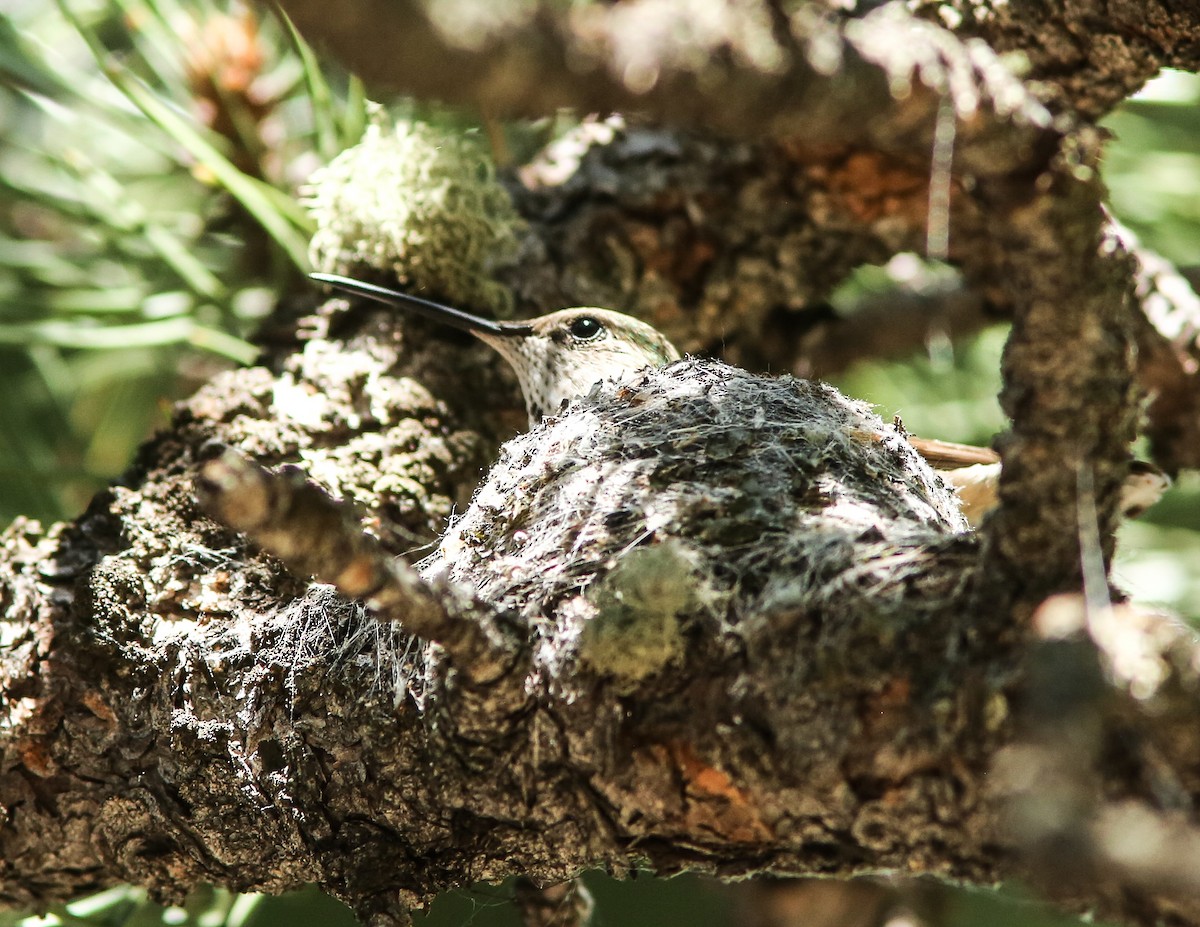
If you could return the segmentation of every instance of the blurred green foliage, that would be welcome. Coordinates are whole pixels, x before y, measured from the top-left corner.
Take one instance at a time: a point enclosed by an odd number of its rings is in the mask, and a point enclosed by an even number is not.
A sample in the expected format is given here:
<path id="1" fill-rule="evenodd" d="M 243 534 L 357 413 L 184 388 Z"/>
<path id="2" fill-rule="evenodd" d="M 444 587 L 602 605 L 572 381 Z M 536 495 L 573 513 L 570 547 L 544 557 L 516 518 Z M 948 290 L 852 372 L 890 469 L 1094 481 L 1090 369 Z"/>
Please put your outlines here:
<path id="1" fill-rule="evenodd" d="M 1115 135 L 1108 148 L 1103 169 L 1115 214 L 1138 234 L 1144 244 L 1184 267 L 1200 265 L 1200 75 L 1171 71 L 1162 75 L 1102 123 Z"/>
<path id="2" fill-rule="evenodd" d="M 165 907 L 149 901 L 141 889 L 121 886 L 61 907 L 43 917 L 0 916 L 0 927 L 356 927 L 357 921 L 348 907 L 312 888 L 276 897 L 255 894 L 239 895 L 205 886 L 193 892 L 181 907 Z M 686 874 L 664 879 L 636 872 L 631 879 L 619 881 L 599 872 L 588 872 L 581 878 L 594 903 L 594 927 L 661 927 L 672 924 L 694 927 L 730 927 L 742 921 L 735 896 L 712 879 Z M 1078 921 L 1055 914 L 1020 892 L 1007 889 L 997 892 L 963 889 L 945 899 L 942 924 L 978 927 L 1066 927 Z M 513 903 L 511 881 L 497 886 L 483 885 L 442 893 L 425 911 L 413 914 L 414 927 L 520 927 L 521 921 Z M 915 923 L 899 916 L 895 923 Z"/>
<path id="3" fill-rule="evenodd" d="M 64 0 L 55 8 L 40 0 L 8 0 L 0 20 L 0 525 L 19 513 L 52 520 L 77 513 L 93 491 L 122 469 L 149 430 L 165 421 L 166 404 L 226 364 L 253 360 L 250 334 L 281 294 L 302 289 L 308 222 L 294 195 L 309 173 L 362 135 L 365 116 L 363 88 L 350 76 L 330 78 L 286 22 L 253 14 L 233 0 Z M 1147 244 L 1182 264 L 1200 264 L 1200 78 L 1169 73 L 1106 122 L 1115 134 L 1104 168 L 1116 212 Z M 995 400 L 1004 330 L 997 327 L 961 344 L 934 338 L 921 356 L 897 363 L 863 365 L 839 379 L 842 389 L 876 403 L 885 418 L 898 413 L 911 432 L 982 444 L 1005 425 Z M 134 888 L 117 888 L 65 906 L 42 919 L 0 914 L 0 927 L 43 925 L 261 927 L 289 924 L 351 925 L 350 911 L 314 890 L 277 898 L 202 889 L 181 908 L 160 908 Z M 1148 517 L 1125 528 L 1117 573 L 1141 596 L 1196 618 L 1200 611 L 1200 478 L 1189 474 Z M 729 923 L 715 888 L 696 878 L 626 883 L 589 875 L 602 924 Z M 426 927 L 517 923 L 503 886 L 446 894 L 418 922 Z M 957 894 L 947 923 L 1055 923 L 1020 903 L 981 893 Z M 523 157 L 556 123 L 492 136 L 498 155 L 510 144 Z M 882 284 L 879 269 L 866 269 L 837 296 L 843 306 Z M 467 130 L 470 117 L 442 113 L 442 126 Z M 400 101 L 392 110 L 413 116 L 421 107 Z"/>
<path id="4" fill-rule="evenodd" d="M 308 50 L 286 25 L 224 0 L 114 0 L 110 2 L 10 0 L 0 21 L 0 432 L 0 524 L 19 514 L 55 519 L 79 511 L 93 492 L 122 469 L 151 427 L 165 421 L 165 400 L 185 393 L 223 364 L 252 362 L 257 352 L 245 339 L 282 293 L 302 287 L 310 225 L 293 192 L 314 168 L 361 135 L 365 110 L 360 85 L 347 77 L 333 90 Z"/>

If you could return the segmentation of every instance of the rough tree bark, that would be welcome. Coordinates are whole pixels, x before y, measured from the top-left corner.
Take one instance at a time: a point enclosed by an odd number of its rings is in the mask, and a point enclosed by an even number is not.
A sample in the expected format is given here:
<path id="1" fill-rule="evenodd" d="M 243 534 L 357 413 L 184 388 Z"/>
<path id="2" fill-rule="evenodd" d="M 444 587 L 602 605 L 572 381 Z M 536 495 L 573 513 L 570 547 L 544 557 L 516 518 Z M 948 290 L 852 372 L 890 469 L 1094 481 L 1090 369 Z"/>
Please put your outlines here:
<path id="1" fill-rule="evenodd" d="M 529 234 L 507 279 L 524 309 L 595 303 L 641 314 L 689 350 L 726 343 L 731 361 L 792 369 L 809 323 L 803 311 L 859 264 L 942 239 L 970 289 L 1013 320 L 1003 400 L 1010 417 L 1001 508 L 979 535 L 964 534 L 898 435 L 839 406 L 840 428 L 813 431 L 794 402 L 820 392 L 685 363 L 623 389 L 609 388 L 510 449 L 427 589 L 401 568 L 384 594 L 352 568 L 331 577 L 375 603 L 380 615 L 290 572 L 197 509 L 195 476 L 221 445 L 266 464 L 297 463 L 332 495 L 355 503 L 384 552 L 406 555 L 435 538 L 513 425 L 513 384 L 484 349 L 367 307 L 326 302 L 258 367 L 222 375 L 181 406 L 171 428 L 146 446 L 130 472 L 69 525 L 14 524 L 0 549 L 3 661 L 0 671 L 0 899 L 36 907 L 125 880 L 175 900 L 199 881 L 272 892 L 315 881 L 375 919 L 396 918 L 448 886 L 518 874 L 549 884 L 591 867 L 851 875 L 891 869 L 981 883 L 1028 877 L 1065 906 L 1135 923 L 1199 924 L 1200 648 L 1184 629 L 1107 601 L 1115 499 L 1136 417 L 1134 342 L 1167 345 L 1146 307 L 1160 294 L 1105 218 L 1092 119 L 1167 61 L 1186 65 L 1194 6 L 1155 4 L 1133 55 L 1062 54 L 1060 44 L 1028 47 L 1038 77 L 1056 88 L 1045 102 L 1005 71 L 987 48 L 888 8 L 860 18 L 731 3 L 708 34 L 666 28 L 690 7 L 647 0 L 567 14 L 553 3 L 446 37 L 437 2 L 327 5 L 285 0 L 287 13 L 316 40 L 355 50 L 352 63 L 380 82 L 524 114 L 563 104 L 643 112 L 652 122 L 590 123 L 509 180 Z M 272 548 L 305 546 L 313 523 L 338 537 L 320 496 L 265 476 L 258 506 L 240 513 Z M 631 668 L 589 637 L 589 618 L 625 609 L 627 586 L 669 601 L 685 580 L 648 650 L 660 656 Z M 999 48 L 1023 48 L 1020 4 L 959 22 Z M 873 557 L 839 573 L 803 544 L 869 544 Z M 585 512 L 570 478 L 627 469 L 638 479 L 587 495 Z M 1039 4 L 1039 17 L 1074 36 L 1079 4 Z M 659 449 L 638 410 L 649 406 L 674 428 Z M 844 500 L 873 513 L 848 534 Z M 1103 3 L 1087 19 L 1128 36 Z M 1196 402 L 1177 402 L 1180 429 L 1194 427 Z M 543 569 L 516 563 L 537 536 Z M 1176 340 L 1162 354 L 1168 366 L 1196 348 Z M 1097 67 L 1112 76 L 1102 97 L 1085 77 Z M 707 415 L 713 428 L 691 443 L 688 424 Z"/>

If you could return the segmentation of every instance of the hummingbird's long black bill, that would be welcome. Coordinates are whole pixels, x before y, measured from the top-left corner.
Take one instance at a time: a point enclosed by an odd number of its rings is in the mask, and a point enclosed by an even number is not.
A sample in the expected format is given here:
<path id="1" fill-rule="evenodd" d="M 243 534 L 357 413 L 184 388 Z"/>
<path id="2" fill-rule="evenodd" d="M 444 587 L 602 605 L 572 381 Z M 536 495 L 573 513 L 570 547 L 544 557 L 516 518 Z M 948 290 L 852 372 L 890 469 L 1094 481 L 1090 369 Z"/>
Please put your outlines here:
<path id="1" fill-rule="evenodd" d="M 502 323 L 482 318 L 451 307 L 396 290 L 333 274 L 311 273 L 309 278 L 359 296 L 365 297 L 389 305 L 398 306 L 430 320 L 473 333 L 501 336 L 517 336 L 529 334 L 531 330 L 525 323 Z"/>

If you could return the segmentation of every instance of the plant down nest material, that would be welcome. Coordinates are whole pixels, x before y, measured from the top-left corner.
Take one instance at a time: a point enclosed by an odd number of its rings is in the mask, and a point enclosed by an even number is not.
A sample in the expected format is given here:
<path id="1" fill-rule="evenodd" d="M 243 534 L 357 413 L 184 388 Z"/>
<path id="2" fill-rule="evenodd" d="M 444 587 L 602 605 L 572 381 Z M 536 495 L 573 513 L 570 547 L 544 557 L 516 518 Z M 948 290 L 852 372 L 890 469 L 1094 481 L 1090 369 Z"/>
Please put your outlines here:
<path id="1" fill-rule="evenodd" d="M 450 527 L 436 553 L 423 563 L 424 574 L 465 584 L 530 626 L 541 640 L 541 664 L 554 676 L 565 678 L 583 663 L 630 686 L 681 656 L 690 628 L 702 625 L 729 635 L 745 622 L 864 609 L 883 618 L 921 610 L 924 598 L 945 596 L 946 571 L 937 567 L 939 550 L 965 542 L 968 529 L 952 493 L 892 424 L 886 424 L 863 402 L 848 399 L 826 384 L 787 377 L 767 378 L 713 361 L 688 358 L 621 384 L 606 382 L 531 432 L 509 441 L 465 513 Z"/>

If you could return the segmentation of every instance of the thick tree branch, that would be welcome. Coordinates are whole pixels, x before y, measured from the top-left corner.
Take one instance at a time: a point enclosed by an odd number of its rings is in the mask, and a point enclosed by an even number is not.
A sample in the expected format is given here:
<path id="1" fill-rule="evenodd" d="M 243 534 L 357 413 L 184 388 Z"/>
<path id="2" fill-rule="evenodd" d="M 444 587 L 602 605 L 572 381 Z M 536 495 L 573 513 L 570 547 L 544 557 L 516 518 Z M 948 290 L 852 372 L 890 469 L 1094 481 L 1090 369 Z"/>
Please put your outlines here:
<path id="1" fill-rule="evenodd" d="M 977 2 L 973 0 L 919 0 L 918 11 L 953 28 L 961 36 L 982 37 L 995 51 L 1019 53 L 1029 64 L 1028 79 L 1039 83 L 1056 106 L 1068 108 L 1095 120 L 1135 92 L 1164 67 L 1193 71 L 1200 68 L 1200 51 L 1194 38 L 1200 31 L 1200 5 L 1192 1 L 1149 0 L 1132 4 L 1111 3 L 1106 0 L 1046 0 L 1042 2 Z"/>
<path id="2" fill-rule="evenodd" d="M 683 350 L 714 353 L 753 369 L 806 369 L 807 335 L 823 323 L 805 310 L 823 300 L 858 264 L 883 262 L 899 251 L 924 252 L 929 218 L 929 175 L 927 166 L 908 168 L 878 153 L 790 145 L 727 145 L 710 138 L 613 121 L 585 124 L 520 172 L 511 192 L 530 228 L 520 265 L 507 277 L 529 312 L 571 305 L 598 305 L 618 308 L 648 319 Z M 950 258 L 983 267 L 994 259 L 985 212 L 960 189 L 950 200 Z M 997 286 L 984 286 L 985 298 L 1003 305 L 1009 296 Z"/>
<path id="3" fill-rule="evenodd" d="M 1085 144 L 1041 178 L 1041 191 L 998 214 L 993 233 L 1002 246 L 1004 277 L 1010 287 L 1015 322 L 1005 352 L 1003 405 L 1014 427 L 1003 443 L 1002 504 L 987 531 L 998 555 L 1010 565 L 1013 587 L 1031 608 L 1051 592 L 1077 588 L 1089 555 L 1080 537 L 1095 535 L 1106 563 L 1111 553 L 1118 498 L 1136 425 L 1132 330 L 1132 262 L 1116 235 L 1106 226 L 1095 168 L 1096 151 Z M 1071 345 L 1071 361 L 1065 363 L 1059 347 Z"/>
<path id="4" fill-rule="evenodd" d="M 804 4 L 788 17 L 773 3 L 662 2 L 658 0 L 568 8 L 552 3 L 490 5 L 473 20 L 462 4 L 355 0 L 336 18 L 312 0 L 284 0 L 282 7 L 305 34 L 329 48 L 374 86 L 452 102 L 477 104 L 496 116 L 545 115 L 567 105 L 581 112 L 637 112 L 681 126 L 700 127 L 734 138 L 793 137 L 815 142 L 904 153 L 932 150 L 939 108 L 944 100 L 961 116 L 953 156 L 971 171 L 986 175 L 1011 172 L 1043 160 L 1050 115 L 983 45 L 964 46 L 940 27 L 912 19 L 896 4 L 843 26 L 824 14 L 820 4 Z M 879 120 L 882 112 L 895 112 L 895 118 Z"/>

